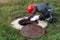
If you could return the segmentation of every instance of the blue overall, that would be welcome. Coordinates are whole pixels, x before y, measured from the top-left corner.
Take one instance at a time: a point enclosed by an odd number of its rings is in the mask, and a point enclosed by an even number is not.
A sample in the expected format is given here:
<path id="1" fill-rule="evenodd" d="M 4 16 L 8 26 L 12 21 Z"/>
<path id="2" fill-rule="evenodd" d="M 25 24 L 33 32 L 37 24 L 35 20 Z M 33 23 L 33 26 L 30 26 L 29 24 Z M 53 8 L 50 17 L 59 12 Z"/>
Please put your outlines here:
<path id="1" fill-rule="evenodd" d="M 32 13 L 28 18 L 32 18 L 36 13 L 37 12 L 38 12 L 43 15 L 40 15 L 39 19 L 42 20 L 48 19 L 49 18 L 48 22 L 49 21 L 51 23 L 55 22 L 54 21 L 54 15 L 53 17 L 54 11 L 54 7 L 51 6 L 46 4 L 36 4 L 35 7 L 35 9 Z"/>

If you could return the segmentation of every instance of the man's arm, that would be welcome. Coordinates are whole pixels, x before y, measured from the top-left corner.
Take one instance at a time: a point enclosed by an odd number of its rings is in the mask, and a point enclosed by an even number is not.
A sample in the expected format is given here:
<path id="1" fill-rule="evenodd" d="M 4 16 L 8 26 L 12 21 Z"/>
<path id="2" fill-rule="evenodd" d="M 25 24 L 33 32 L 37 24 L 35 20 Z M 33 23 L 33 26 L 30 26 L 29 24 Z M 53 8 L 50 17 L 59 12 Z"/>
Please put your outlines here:
<path id="1" fill-rule="evenodd" d="M 28 19 L 31 19 L 36 13 L 36 8 L 29 17 L 28 15 Z"/>

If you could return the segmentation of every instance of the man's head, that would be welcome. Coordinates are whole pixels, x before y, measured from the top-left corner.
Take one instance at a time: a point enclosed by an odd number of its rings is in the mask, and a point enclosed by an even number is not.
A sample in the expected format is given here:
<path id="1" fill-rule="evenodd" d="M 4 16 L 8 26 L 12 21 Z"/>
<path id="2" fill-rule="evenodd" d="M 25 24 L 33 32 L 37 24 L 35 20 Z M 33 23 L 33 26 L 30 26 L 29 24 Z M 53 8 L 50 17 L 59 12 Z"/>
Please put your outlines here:
<path id="1" fill-rule="evenodd" d="M 32 5 L 29 5 L 28 8 L 28 13 L 31 14 L 32 14 L 35 9 L 35 7 L 32 3 Z"/>

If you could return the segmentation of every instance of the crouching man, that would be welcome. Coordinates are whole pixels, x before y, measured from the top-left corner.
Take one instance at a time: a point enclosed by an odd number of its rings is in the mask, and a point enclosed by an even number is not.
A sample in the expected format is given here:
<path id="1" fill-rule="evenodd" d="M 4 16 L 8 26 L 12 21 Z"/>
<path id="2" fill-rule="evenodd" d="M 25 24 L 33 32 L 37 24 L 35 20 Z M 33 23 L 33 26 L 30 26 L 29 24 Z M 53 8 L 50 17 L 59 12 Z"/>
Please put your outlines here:
<path id="1" fill-rule="evenodd" d="M 31 20 L 32 16 L 33 18 L 37 11 L 40 15 L 39 18 L 39 20 L 47 20 L 51 23 L 54 23 L 54 15 L 53 17 L 54 13 L 54 7 L 48 4 L 34 4 L 36 5 L 33 4 L 31 5 L 29 5 L 28 8 L 28 13 L 31 14 L 28 18 L 29 20 L 30 18 Z"/>

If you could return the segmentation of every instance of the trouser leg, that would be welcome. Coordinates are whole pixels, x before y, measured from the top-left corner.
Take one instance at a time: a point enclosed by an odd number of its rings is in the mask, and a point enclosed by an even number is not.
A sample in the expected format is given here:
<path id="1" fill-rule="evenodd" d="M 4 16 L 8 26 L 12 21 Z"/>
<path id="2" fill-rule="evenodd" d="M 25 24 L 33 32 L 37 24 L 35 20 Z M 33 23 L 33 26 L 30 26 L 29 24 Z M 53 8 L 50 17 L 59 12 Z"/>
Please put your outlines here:
<path id="1" fill-rule="evenodd" d="M 50 23 L 54 23 L 55 21 L 54 22 L 54 17 L 52 17 L 49 21 Z"/>
<path id="2" fill-rule="evenodd" d="M 53 14 L 50 15 L 48 14 L 46 15 L 47 19 L 50 18 L 48 21 L 51 23 L 54 23 L 54 18 Z"/>

